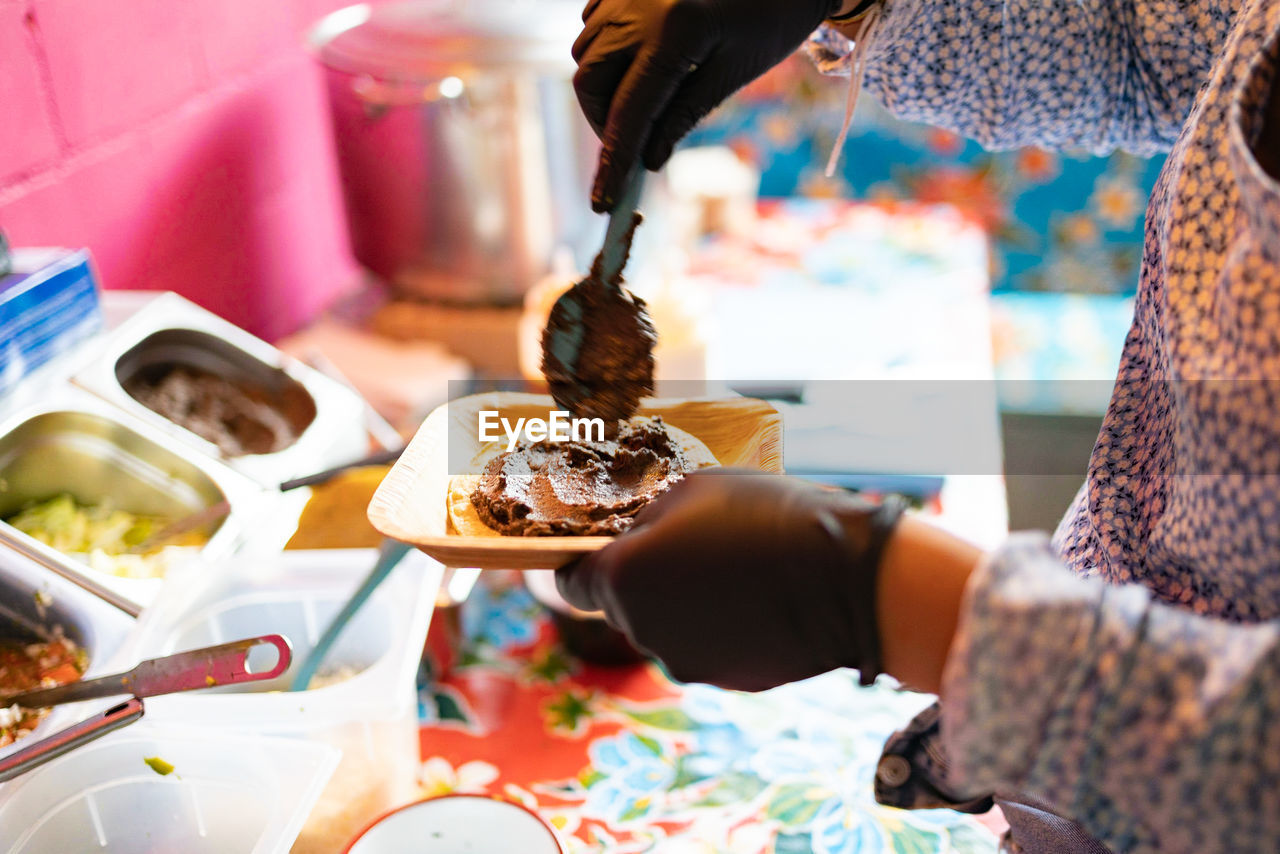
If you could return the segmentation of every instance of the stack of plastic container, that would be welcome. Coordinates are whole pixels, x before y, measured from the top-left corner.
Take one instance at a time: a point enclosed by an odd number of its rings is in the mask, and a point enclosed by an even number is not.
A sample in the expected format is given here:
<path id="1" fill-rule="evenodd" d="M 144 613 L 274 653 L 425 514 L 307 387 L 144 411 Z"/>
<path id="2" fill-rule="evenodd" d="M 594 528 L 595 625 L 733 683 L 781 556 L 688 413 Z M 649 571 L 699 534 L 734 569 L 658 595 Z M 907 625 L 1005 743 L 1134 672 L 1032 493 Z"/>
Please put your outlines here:
<path id="1" fill-rule="evenodd" d="M 338 749 L 320 744 L 240 733 L 215 740 L 189 726 L 161 727 L 145 715 L 142 721 L 45 764 L 0 787 L 0 853 L 9 854 L 96 851 L 118 854 L 152 851 L 273 853 L 287 851 L 339 757 Z M 19 641 L 46 638 L 60 631 L 86 652 L 88 679 L 112 672 L 135 624 L 127 614 L 16 552 L 0 548 L 0 638 Z M 112 700 L 58 706 L 28 737 L 0 750 L 2 757 L 106 708 Z M 143 761 L 158 756 L 174 765 L 175 773 L 161 777 Z"/>
<path id="2" fill-rule="evenodd" d="M 87 339 L 72 342 L 40 367 L 24 356 L 7 389 L 0 381 L 0 499 L 0 518 L 48 497 L 37 492 L 70 493 L 81 503 L 112 501 L 128 512 L 178 515 L 224 501 L 230 508 L 204 549 L 145 586 L 123 584 L 0 523 L 0 629 L 21 638 L 47 636 L 57 625 L 89 653 L 89 677 L 128 669 L 144 658 L 265 633 L 283 633 L 291 642 L 296 667 L 375 561 L 375 550 L 280 551 L 295 525 L 307 490 L 280 493 L 278 481 L 351 461 L 367 448 L 356 394 L 175 295 L 158 296 L 102 331 L 100 306 L 111 319 L 112 301 L 99 302 L 90 278 L 93 311 Z M 274 854 L 340 851 L 367 821 L 416 797 L 419 754 L 415 677 L 442 568 L 416 552 L 385 581 L 339 640 L 314 687 L 304 692 L 288 692 L 292 674 L 242 693 L 220 688 L 146 700 L 144 719 L 0 785 L 0 854 L 183 852 L 187 854 Z M 313 403 L 290 447 L 230 458 L 209 442 L 141 405 L 122 390 L 132 374 L 164 361 L 280 386 Z M 58 706 L 35 732 L 0 756 L 111 706 L 105 701 Z M 0 295 L 0 322 L 15 305 L 15 292 Z M 163 776 L 145 762 L 157 756 L 175 769 Z"/>
<path id="3" fill-rule="evenodd" d="M 442 571 L 439 564 L 416 552 L 403 560 L 347 627 L 307 692 L 289 692 L 294 672 L 342 604 L 375 562 L 376 549 L 289 552 L 241 557 L 207 567 L 192 565 L 170 580 L 140 620 L 121 655 L 122 662 L 278 631 L 291 641 L 295 664 L 279 679 L 252 685 L 253 690 L 217 689 L 148 700 L 148 714 L 152 719 L 197 726 L 210 738 L 254 734 L 286 737 L 341 750 L 341 761 L 292 849 L 295 854 L 338 852 L 371 819 L 414 798 L 420 761 L 415 677 Z"/>

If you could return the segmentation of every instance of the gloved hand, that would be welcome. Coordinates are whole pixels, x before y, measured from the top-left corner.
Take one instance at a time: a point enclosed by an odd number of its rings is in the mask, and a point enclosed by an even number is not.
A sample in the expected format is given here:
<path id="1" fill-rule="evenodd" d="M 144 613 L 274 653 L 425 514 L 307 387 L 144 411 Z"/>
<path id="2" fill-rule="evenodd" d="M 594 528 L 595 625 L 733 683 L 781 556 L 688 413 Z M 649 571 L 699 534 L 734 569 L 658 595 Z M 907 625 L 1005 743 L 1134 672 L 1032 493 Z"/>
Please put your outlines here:
<path id="1" fill-rule="evenodd" d="M 592 206 L 598 213 L 612 210 L 625 179 L 642 154 L 644 166 L 655 171 L 667 161 L 676 142 L 719 102 L 791 54 L 822 21 L 839 9 L 841 0 L 589 0 L 583 14 L 585 27 L 572 48 L 578 70 L 573 81 L 581 108 L 604 143 L 592 193 Z"/>
<path id="2" fill-rule="evenodd" d="M 876 616 L 876 575 L 883 547 L 901 514 L 902 505 L 895 501 L 878 506 L 853 494 L 826 489 L 782 476 L 724 470 L 694 473 L 641 511 L 634 527 L 605 548 L 556 571 L 559 593 L 577 609 L 603 610 L 608 621 L 636 645 L 660 659 L 675 679 L 741 690 L 761 690 L 845 666 L 859 668 L 864 685 L 880 673 L 880 647 Z"/>

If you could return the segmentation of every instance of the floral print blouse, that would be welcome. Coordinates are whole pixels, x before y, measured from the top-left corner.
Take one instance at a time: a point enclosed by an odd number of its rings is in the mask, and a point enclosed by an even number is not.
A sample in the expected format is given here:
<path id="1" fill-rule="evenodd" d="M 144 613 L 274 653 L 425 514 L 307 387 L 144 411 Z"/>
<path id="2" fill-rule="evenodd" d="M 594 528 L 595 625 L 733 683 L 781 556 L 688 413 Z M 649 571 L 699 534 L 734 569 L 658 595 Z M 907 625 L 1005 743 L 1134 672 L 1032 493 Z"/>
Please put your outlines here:
<path id="1" fill-rule="evenodd" d="M 989 558 L 972 579 L 944 681 L 939 765 L 949 762 L 943 800 L 996 791 L 1051 807 L 1114 851 L 1173 854 L 1280 851 L 1280 185 L 1254 157 L 1280 56 L 1280 2 L 1273 0 L 889 0 L 871 51 L 865 85 L 899 116 L 940 124 L 998 148 L 1030 144 L 1144 151 L 1173 148 L 1148 207 L 1143 265 L 1134 316 L 1110 406 L 1088 467 L 1087 482 L 1053 538 L 1019 534 Z M 811 48 L 821 66 L 838 67 L 847 53 L 836 34 L 822 33 Z M 914 776 L 898 758 L 877 785 L 890 790 Z M 1025 850 L 1086 850 L 1036 839 Z"/>

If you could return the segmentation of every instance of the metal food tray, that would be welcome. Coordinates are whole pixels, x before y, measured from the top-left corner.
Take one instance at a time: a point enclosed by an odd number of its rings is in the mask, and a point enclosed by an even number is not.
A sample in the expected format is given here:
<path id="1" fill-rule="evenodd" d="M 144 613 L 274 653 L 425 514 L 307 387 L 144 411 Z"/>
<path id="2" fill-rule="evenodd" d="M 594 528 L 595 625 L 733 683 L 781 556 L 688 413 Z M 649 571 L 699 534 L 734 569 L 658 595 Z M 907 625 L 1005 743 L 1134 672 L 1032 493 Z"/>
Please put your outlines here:
<path id="1" fill-rule="evenodd" d="M 9 516 L 29 502 L 67 491 L 83 502 L 98 502 L 109 496 L 116 505 L 131 512 L 180 516 L 226 500 L 230 510 L 199 553 L 211 561 L 230 554 L 250 531 L 268 497 L 253 481 L 213 460 L 191 453 L 190 448 L 163 432 L 128 417 L 96 397 L 67 385 L 45 395 L 40 403 L 0 410 L 0 518 Z M 154 596 L 159 580 L 122 578 L 94 569 L 0 521 L 0 546 L 7 546 L 136 616 L 140 602 Z"/>
<path id="2" fill-rule="evenodd" d="M 88 654 L 86 677 L 93 677 L 110 672 L 109 663 L 134 625 L 133 619 L 123 611 L 86 592 L 65 579 L 50 573 L 39 563 L 14 551 L 0 548 L 0 637 L 9 640 L 46 640 L 58 628 Z M 65 726 L 88 717 L 104 705 L 111 705 L 115 700 L 55 707 L 30 735 L 0 749 L 1 757 Z"/>
<path id="3" fill-rule="evenodd" d="M 71 381 L 136 418 L 273 489 L 284 480 L 357 459 L 368 451 L 361 398 L 352 390 L 174 293 L 158 297 L 105 336 L 104 342 L 88 356 Z M 123 388 L 121 376 L 146 361 L 166 358 L 233 379 L 252 380 L 292 397 L 302 391 L 314 404 L 314 415 L 290 446 L 271 453 L 226 456 L 216 445 L 141 404 Z"/>

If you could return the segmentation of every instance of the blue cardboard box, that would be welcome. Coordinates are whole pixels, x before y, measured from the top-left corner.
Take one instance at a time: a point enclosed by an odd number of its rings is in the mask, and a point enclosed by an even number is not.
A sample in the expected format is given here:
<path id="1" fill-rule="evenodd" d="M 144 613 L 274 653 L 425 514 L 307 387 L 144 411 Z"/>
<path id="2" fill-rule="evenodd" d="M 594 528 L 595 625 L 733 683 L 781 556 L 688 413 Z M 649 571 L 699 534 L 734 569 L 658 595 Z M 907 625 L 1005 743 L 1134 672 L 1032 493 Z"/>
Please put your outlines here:
<path id="1" fill-rule="evenodd" d="M 10 273 L 0 276 L 0 395 L 10 389 L 32 371 L 101 329 L 103 324 L 97 283 L 88 250 L 46 249 L 19 249 L 12 251 Z"/>

